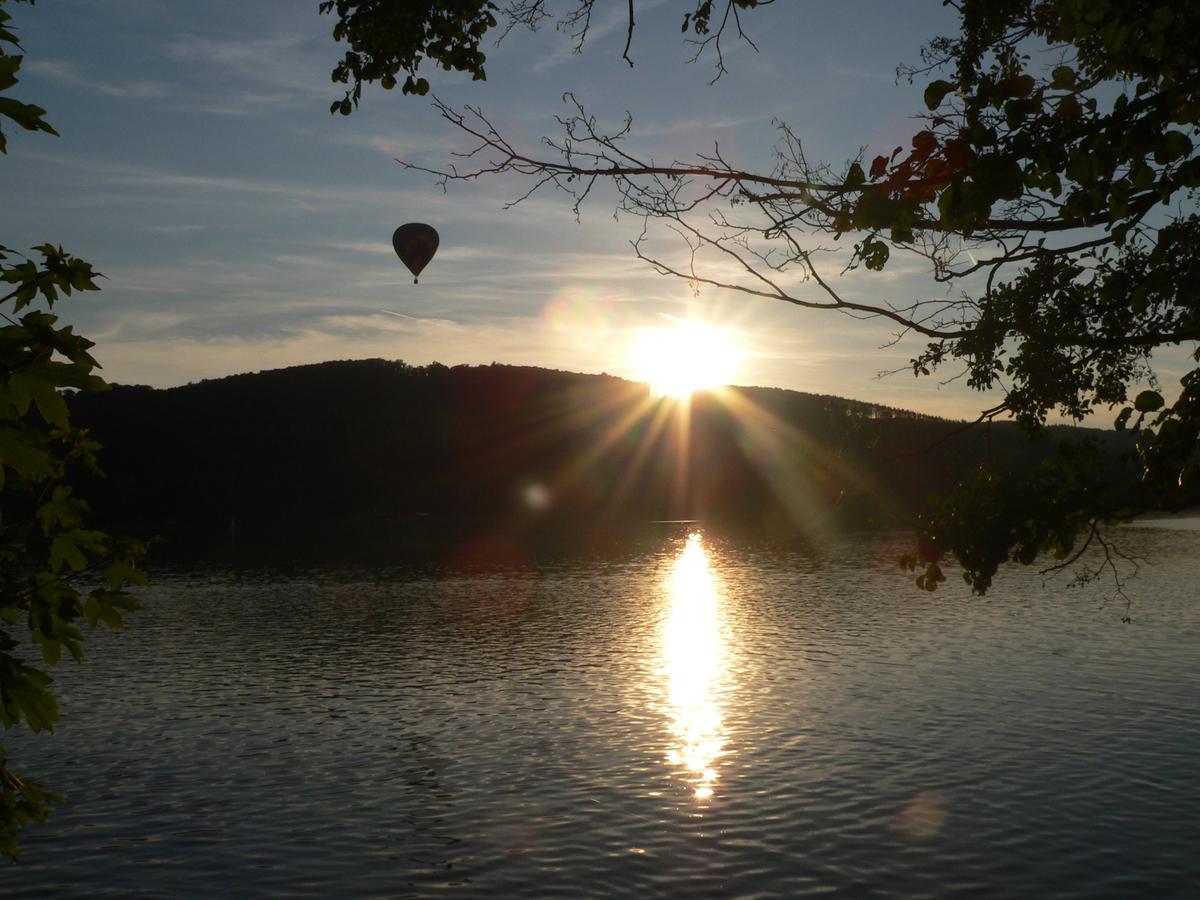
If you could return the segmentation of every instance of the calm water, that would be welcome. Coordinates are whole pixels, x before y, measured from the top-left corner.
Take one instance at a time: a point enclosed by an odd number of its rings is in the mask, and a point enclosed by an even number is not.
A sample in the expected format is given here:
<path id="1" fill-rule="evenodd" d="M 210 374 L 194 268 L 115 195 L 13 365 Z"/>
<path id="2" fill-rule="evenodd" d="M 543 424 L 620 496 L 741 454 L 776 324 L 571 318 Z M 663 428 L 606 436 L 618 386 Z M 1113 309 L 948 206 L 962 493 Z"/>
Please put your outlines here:
<path id="1" fill-rule="evenodd" d="M 925 596 L 893 568 L 899 541 L 875 537 L 843 542 L 822 554 L 769 552 L 671 533 L 649 552 L 498 571 L 329 570 L 160 574 L 129 631 L 95 639 L 84 667 L 64 666 L 58 678 L 64 719 L 57 735 L 13 740 L 13 764 L 69 794 L 48 827 L 27 833 L 22 863 L 0 869 L 0 892 L 17 895 L 257 896 L 266 895 L 569 897 L 878 896 L 1196 896 L 1200 889 L 1200 532 L 1151 528 L 1127 530 L 1127 548 L 1152 557 L 1133 586 L 1133 625 L 1121 625 L 1124 603 L 1104 601 L 1104 587 L 1074 590 L 1026 571 L 1009 571 L 987 600 L 969 599 L 957 586 Z"/>

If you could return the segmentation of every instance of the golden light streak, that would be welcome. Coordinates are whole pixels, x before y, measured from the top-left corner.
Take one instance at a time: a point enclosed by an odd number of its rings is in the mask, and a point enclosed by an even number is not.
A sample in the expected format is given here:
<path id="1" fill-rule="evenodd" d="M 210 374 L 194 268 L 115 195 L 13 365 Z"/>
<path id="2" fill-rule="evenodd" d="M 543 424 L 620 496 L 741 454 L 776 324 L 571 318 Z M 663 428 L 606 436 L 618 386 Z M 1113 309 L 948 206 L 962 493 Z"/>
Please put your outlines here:
<path id="1" fill-rule="evenodd" d="M 836 504 L 838 498 L 830 493 L 831 487 L 850 488 L 875 498 L 882 504 L 887 503 L 887 493 L 881 486 L 831 447 L 820 445 L 797 427 L 758 405 L 736 389 L 717 389 L 712 395 L 729 410 L 739 427 L 739 441 L 742 451 L 762 474 L 793 524 L 810 533 L 818 533 L 826 527 L 825 515 L 831 503 Z"/>
<path id="2" fill-rule="evenodd" d="M 793 524 L 815 532 L 823 530 L 821 511 L 825 505 L 820 486 L 814 483 L 814 476 L 823 469 L 815 455 L 824 452 L 796 428 L 756 405 L 739 392 L 725 391 L 718 398 L 732 413 L 739 427 L 739 441 L 742 451 L 762 474 L 777 500 Z"/>
<path id="3" fill-rule="evenodd" d="M 650 419 L 644 435 L 635 452 L 621 481 L 615 486 L 611 496 L 611 502 L 614 507 L 619 506 L 620 502 L 628 493 L 635 481 L 638 473 L 662 437 L 672 412 L 670 407 L 660 404 L 653 404 L 649 413 Z"/>
<path id="4" fill-rule="evenodd" d="M 670 605 L 663 632 L 662 652 L 666 682 L 667 708 L 672 743 L 667 758 L 672 765 L 682 768 L 697 800 L 711 799 L 718 778 L 717 759 L 723 755 L 724 735 L 720 697 L 726 677 L 724 669 L 725 648 L 720 607 L 715 579 L 710 569 L 708 554 L 699 534 L 692 534 L 676 559 L 670 574 Z"/>
<path id="5" fill-rule="evenodd" d="M 677 509 L 686 509 L 688 505 L 687 499 L 690 488 L 691 436 L 692 425 L 691 420 L 691 397 L 675 401 L 674 425 L 675 429 L 675 468 L 672 481 L 672 501 Z"/>

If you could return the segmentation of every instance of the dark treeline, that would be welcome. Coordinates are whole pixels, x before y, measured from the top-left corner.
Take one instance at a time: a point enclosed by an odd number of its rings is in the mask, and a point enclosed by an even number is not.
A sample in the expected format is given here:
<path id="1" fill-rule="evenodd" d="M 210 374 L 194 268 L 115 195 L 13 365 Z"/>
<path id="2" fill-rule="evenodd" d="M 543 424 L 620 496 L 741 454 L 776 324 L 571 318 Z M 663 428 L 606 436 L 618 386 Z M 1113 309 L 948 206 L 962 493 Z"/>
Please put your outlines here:
<path id="1" fill-rule="evenodd" d="M 161 534 L 176 546 L 320 536 L 351 541 L 379 535 L 417 540 L 443 527 L 535 535 L 560 541 L 619 531 L 641 521 L 693 518 L 781 537 L 804 536 L 832 527 L 904 527 L 925 501 L 986 460 L 1005 469 L 1032 465 L 1048 451 L 1007 423 L 960 433 L 961 423 L 849 400 L 776 389 L 740 388 L 696 396 L 690 405 L 648 398 L 646 386 L 616 378 L 510 366 L 411 366 L 397 361 L 369 360 L 320 364 L 230 377 L 164 390 L 133 386 L 73 398 L 74 417 L 104 445 L 102 463 L 108 477 L 87 486 L 95 508 L 106 524 L 142 536 Z"/>

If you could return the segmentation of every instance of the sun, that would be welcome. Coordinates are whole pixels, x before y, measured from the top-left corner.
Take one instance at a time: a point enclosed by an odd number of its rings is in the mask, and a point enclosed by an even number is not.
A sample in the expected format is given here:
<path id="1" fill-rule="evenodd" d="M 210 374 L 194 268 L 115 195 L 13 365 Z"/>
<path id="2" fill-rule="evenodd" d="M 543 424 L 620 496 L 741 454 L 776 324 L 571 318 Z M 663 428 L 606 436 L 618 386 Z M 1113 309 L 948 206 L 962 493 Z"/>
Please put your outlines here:
<path id="1" fill-rule="evenodd" d="M 719 327 L 693 321 L 682 321 L 672 327 L 641 329 L 632 355 L 637 378 L 648 383 L 653 397 L 688 398 L 694 392 L 726 385 L 734 375 L 742 354 L 727 333 Z"/>

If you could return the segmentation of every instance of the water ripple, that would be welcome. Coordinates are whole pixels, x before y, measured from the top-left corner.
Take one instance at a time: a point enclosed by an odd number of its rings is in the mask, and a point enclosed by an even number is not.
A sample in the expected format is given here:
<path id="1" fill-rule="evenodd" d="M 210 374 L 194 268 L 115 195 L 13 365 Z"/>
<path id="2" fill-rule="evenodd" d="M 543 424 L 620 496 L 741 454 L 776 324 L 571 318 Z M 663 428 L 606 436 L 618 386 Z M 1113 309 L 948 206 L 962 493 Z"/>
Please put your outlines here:
<path id="1" fill-rule="evenodd" d="M 1200 788 L 1193 774 L 1200 749 L 1199 534 L 1139 529 L 1129 538 L 1158 562 L 1136 584 L 1135 626 L 1118 624 L 1124 609 L 1020 571 L 1008 572 L 986 602 L 949 588 L 932 596 L 910 590 L 891 566 L 900 544 L 870 537 L 811 557 L 705 541 L 668 543 L 654 554 L 509 572 L 330 571 L 169 573 L 159 577 L 128 632 L 96 636 L 86 665 L 64 668 L 57 680 L 65 719 L 56 736 L 11 735 L 13 764 L 69 795 L 48 827 L 27 833 L 23 862 L 0 873 L 0 889 L 11 896 L 395 896 L 650 897 L 1191 896 L 1200 880 Z"/>

